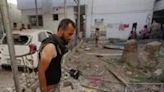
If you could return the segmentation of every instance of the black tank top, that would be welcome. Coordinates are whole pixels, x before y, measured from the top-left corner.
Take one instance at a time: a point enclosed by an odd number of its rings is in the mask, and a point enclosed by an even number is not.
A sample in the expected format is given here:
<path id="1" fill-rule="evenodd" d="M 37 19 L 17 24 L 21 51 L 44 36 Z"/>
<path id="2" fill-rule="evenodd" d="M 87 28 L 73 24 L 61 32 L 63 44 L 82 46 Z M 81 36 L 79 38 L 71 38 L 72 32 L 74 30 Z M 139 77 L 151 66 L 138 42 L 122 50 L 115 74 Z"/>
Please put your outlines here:
<path id="1" fill-rule="evenodd" d="M 45 73 L 47 84 L 48 85 L 58 84 L 60 80 L 61 76 L 61 63 L 62 57 L 68 50 L 65 46 L 62 40 L 55 35 L 52 35 L 46 39 L 42 41 L 42 44 L 39 51 L 39 60 L 40 58 L 40 53 L 45 46 L 49 43 L 50 43 L 54 44 L 55 48 L 56 46 L 57 56 L 53 58 L 52 59 L 48 67 L 48 68 Z"/>
<path id="2" fill-rule="evenodd" d="M 62 55 L 60 55 L 58 49 L 57 52 L 57 56 L 51 60 L 51 61 L 49 65 L 48 69 L 47 69 L 45 74 L 46 76 L 47 85 L 50 85 L 59 83 L 61 76 L 61 63 Z"/>

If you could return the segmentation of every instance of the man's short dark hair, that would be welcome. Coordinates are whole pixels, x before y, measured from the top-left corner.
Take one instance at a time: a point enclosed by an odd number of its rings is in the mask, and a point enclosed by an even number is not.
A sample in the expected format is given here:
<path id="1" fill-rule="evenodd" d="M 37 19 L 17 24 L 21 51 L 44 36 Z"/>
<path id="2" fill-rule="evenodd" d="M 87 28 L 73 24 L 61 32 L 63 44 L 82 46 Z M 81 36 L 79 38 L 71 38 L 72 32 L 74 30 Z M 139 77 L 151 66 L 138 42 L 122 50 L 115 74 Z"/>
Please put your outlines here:
<path id="1" fill-rule="evenodd" d="M 64 28 L 65 29 L 70 23 L 75 29 L 75 24 L 72 20 L 68 19 L 64 19 L 60 21 L 62 22 L 59 23 L 58 30 L 58 32 L 60 28 Z"/>

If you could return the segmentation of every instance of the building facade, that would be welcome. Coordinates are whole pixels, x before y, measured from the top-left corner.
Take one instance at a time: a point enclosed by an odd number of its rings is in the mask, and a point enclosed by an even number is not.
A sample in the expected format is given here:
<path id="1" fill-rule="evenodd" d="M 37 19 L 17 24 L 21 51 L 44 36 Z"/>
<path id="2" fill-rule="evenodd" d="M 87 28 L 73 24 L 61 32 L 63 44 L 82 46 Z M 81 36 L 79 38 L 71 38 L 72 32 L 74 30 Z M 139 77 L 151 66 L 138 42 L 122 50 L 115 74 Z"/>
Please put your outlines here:
<path id="1" fill-rule="evenodd" d="M 90 38 L 93 36 L 94 32 L 97 27 L 104 33 L 106 38 L 114 38 L 127 39 L 132 29 L 133 25 L 136 25 L 136 32 L 139 33 L 139 32 L 144 26 L 145 25 L 150 25 L 152 21 L 155 0 L 80 0 L 83 7 L 81 10 L 83 13 L 82 12 L 80 17 L 84 19 L 80 22 L 82 23 L 81 30 L 83 29 L 85 33 L 85 37 Z M 46 29 L 53 30 L 51 31 L 57 30 L 57 28 L 59 21 L 65 17 L 70 18 L 76 22 L 77 16 L 77 12 L 75 11 L 77 8 L 76 0 L 66 0 L 67 4 L 66 10 L 64 10 L 64 0 L 37 0 L 38 13 L 39 17 L 39 19 L 38 17 L 40 27 Z M 17 0 L 18 2 L 18 8 L 22 10 L 22 15 L 23 23 L 28 24 L 30 24 L 35 27 L 36 10 L 35 5 L 35 0 Z"/>
<path id="2" fill-rule="evenodd" d="M 38 22 L 39 27 L 45 29 L 53 31 L 56 31 L 60 20 L 62 20 L 64 18 L 69 18 L 73 20 L 75 23 L 76 19 L 76 13 L 74 8 L 77 6 L 76 2 L 73 0 L 66 0 L 66 10 L 64 7 L 64 0 L 17 0 L 18 4 L 18 7 L 22 12 L 23 23 L 32 25 L 32 27 L 35 27 L 36 25 L 36 14 L 38 15 Z M 36 3 L 35 1 L 37 1 L 37 9 L 38 13 L 36 13 Z M 83 1 L 81 4 L 85 4 L 84 0 L 80 0 Z"/>
<path id="3" fill-rule="evenodd" d="M 86 35 L 87 37 L 91 37 L 92 35 L 93 32 L 94 34 L 95 27 L 99 27 L 102 31 L 105 31 L 106 37 L 107 38 L 114 38 L 127 39 L 131 30 L 132 30 L 132 26 L 135 24 L 137 24 L 136 29 L 137 34 L 143 27 L 145 25 L 150 25 L 152 20 L 154 5 L 155 0 L 88 0 L 87 13 L 87 25 L 86 29 L 87 33 Z"/>

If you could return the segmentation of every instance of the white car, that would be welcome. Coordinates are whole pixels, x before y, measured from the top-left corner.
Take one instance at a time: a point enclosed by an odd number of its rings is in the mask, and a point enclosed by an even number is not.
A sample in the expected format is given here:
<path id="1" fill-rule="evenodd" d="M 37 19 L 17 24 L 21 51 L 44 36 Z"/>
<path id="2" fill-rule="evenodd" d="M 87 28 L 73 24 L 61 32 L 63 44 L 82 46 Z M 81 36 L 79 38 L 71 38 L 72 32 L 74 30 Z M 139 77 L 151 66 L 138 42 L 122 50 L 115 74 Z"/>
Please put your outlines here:
<path id="1" fill-rule="evenodd" d="M 37 29 L 31 29 L 31 30 L 15 31 L 12 32 L 13 36 L 15 49 L 16 59 L 16 63 L 18 66 L 19 67 L 27 67 L 31 69 L 36 69 L 38 65 L 38 50 L 41 44 L 41 41 L 48 37 L 51 33 L 50 31 Z M 0 46 L 0 63 L 2 67 L 2 68 L 7 66 L 11 66 L 11 63 L 9 53 L 6 37 L 3 40 L 1 45 Z M 30 50 L 30 45 L 34 45 L 36 48 L 36 52 L 32 54 L 29 54 Z"/>

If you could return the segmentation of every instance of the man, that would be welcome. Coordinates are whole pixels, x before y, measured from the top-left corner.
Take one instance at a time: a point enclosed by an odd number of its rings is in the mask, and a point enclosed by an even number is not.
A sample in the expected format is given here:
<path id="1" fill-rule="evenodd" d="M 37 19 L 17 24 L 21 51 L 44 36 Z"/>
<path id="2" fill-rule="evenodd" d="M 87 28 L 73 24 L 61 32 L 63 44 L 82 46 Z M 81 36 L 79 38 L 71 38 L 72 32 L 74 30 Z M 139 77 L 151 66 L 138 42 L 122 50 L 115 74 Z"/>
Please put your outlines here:
<path id="1" fill-rule="evenodd" d="M 150 33 L 148 29 L 147 25 L 144 25 L 144 29 L 141 30 L 140 33 L 142 39 L 148 39 L 150 34 L 148 33 Z"/>
<path id="2" fill-rule="evenodd" d="M 73 21 L 69 19 L 63 19 L 59 24 L 58 30 L 57 31 L 57 35 L 53 34 L 49 37 L 43 41 L 40 49 L 40 53 L 39 56 L 40 60 L 38 68 L 38 75 L 40 84 L 41 92 L 59 92 L 59 90 L 58 86 L 61 76 L 61 60 L 63 55 L 67 52 L 67 48 L 65 47 L 72 38 L 73 35 L 75 30 L 75 25 Z"/>
<path id="3" fill-rule="evenodd" d="M 21 31 L 25 29 L 26 29 L 24 24 L 22 24 L 20 30 Z"/>
<path id="4" fill-rule="evenodd" d="M 17 25 L 17 23 L 15 21 L 13 24 L 13 30 L 18 30 Z"/>

